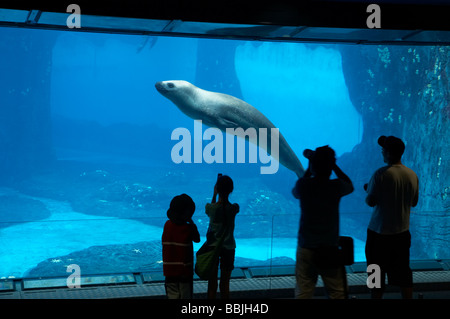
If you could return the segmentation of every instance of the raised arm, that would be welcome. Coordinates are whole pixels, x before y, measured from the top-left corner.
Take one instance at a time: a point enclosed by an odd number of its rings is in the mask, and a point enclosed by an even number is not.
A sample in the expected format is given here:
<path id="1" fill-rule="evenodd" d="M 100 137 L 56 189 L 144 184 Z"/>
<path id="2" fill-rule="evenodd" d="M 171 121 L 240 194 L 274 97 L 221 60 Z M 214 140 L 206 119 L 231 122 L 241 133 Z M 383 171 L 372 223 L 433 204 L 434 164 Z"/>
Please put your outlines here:
<path id="1" fill-rule="evenodd" d="M 344 184 L 345 186 L 344 191 L 345 195 L 353 192 L 354 188 L 353 184 L 350 178 L 335 164 L 333 168 L 333 170 L 340 181 L 341 180 Z"/>

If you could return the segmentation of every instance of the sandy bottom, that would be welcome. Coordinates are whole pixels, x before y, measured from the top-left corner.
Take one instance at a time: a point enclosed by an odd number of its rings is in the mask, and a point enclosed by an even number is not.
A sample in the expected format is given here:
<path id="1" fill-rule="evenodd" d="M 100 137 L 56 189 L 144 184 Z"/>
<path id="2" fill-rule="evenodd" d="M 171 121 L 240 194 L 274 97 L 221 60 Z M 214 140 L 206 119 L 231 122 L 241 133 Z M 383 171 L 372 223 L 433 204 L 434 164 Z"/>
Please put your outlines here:
<path id="1" fill-rule="evenodd" d="M 72 252 L 99 245 L 124 244 L 130 244 L 145 241 L 161 240 L 163 219 L 160 227 L 145 224 L 138 221 L 108 217 L 83 214 L 74 211 L 68 203 L 49 199 L 32 197 L 34 199 L 43 202 L 51 213 L 50 217 L 39 221 L 27 222 L 0 229 L 0 245 L 2 249 L 0 256 L 0 277 L 21 277 L 30 269 L 34 267 L 40 262 L 52 257 L 66 255 Z M 271 258 L 280 257 L 288 257 L 294 260 L 297 247 L 297 238 L 250 238 L 243 239 L 237 238 L 236 256 L 264 261 Z M 355 261 L 364 260 L 364 242 L 355 239 Z M 194 250 L 198 250 L 205 240 L 203 236 L 201 242 L 194 245 Z"/>

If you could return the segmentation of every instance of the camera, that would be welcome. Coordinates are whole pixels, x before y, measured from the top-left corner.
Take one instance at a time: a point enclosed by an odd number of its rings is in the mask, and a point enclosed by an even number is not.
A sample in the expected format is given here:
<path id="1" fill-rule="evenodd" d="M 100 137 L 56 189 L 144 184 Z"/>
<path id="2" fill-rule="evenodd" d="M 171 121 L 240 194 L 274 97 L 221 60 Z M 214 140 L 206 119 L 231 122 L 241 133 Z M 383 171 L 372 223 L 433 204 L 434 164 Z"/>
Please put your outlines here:
<path id="1" fill-rule="evenodd" d="M 311 160 L 311 158 L 315 155 L 315 151 L 314 151 L 310 149 L 305 149 L 303 152 L 303 156 L 308 159 Z"/>

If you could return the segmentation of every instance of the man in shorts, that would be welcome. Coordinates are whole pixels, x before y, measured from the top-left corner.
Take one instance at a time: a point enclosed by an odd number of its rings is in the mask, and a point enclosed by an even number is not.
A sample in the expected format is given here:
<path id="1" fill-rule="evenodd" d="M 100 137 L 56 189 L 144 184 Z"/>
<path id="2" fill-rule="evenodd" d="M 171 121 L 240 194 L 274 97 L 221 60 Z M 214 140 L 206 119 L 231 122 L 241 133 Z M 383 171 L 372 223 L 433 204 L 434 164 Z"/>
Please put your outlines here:
<path id="1" fill-rule="evenodd" d="M 418 201 L 418 178 L 414 171 L 402 164 L 401 159 L 405 149 L 405 145 L 402 140 L 393 136 L 380 136 L 377 143 L 382 147 L 382 153 L 384 161 L 387 165 L 377 170 L 373 175 L 368 185 L 364 185 L 367 191 L 366 203 L 374 209 L 368 226 L 366 246 L 366 255 L 367 265 L 374 264 L 379 265 L 381 272 L 381 288 L 372 288 L 372 298 L 377 299 L 382 298 L 385 286 L 385 275 L 388 275 L 389 284 L 401 287 L 402 297 L 406 299 L 412 298 L 413 285 L 412 274 L 409 264 L 411 237 L 409 230 L 410 208 L 416 206 Z"/>
<path id="2" fill-rule="evenodd" d="M 312 299 L 319 274 L 324 283 L 328 297 L 332 299 L 347 299 L 347 285 L 345 267 L 340 261 L 339 250 L 339 205 L 341 198 L 353 192 L 354 188 L 350 179 L 336 164 L 335 151 L 328 146 L 318 147 L 315 151 L 309 150 L 304 150 L 304 156 L 309 159 L 309 166 L 303 177 L 298 180 L 292 191 L 293 196 L 300 200 L 301 215 L 298 236 L 298 244 L 296 260 L 296 281 L 295 298 L 300 299 Z M 330 179 L 330 175 L 334 171 L 338 179 Z"/>

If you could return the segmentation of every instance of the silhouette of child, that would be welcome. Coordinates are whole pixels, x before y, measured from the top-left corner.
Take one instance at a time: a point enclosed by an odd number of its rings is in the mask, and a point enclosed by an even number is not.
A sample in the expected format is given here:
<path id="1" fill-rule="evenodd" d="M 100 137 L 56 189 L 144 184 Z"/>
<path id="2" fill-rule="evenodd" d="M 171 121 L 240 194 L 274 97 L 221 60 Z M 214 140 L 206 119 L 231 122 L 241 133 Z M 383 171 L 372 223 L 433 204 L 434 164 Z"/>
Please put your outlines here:
<path id="1" fill-rule="evenodd" d="M 224 236 L 223 242 L 219 254 L 219 258 L 214 266 L 214 276 L 208 280 L 208 299 L 216 299 L 218 269 L 219 265 L 221 270 L 220 283 L 219 287 L 222 299 L 229 299 L 229 285 L 232 271 L 234 267 L 235 252 L 236 244 L 234 236 L 235 220 L 236 215 L 239 211 L 239 205 L 236 203 L 233 204 L 229 202 L 229 196 L 234 188 L 233 180 L 228 176 L 219 174 L 217 181 L 214 187 L 214 192 L 211 203 L 206 204 L 205 208 L 205 212 L 208 216 L 210 220 L 207 235 L 207 243 L 212 246 L 216 246 L 219 237 Z M 217 194 L 219 197 L 217 201 Z"/>
<path id="2" fill-rule="evenodd" d="M 190 299 L 193 295 L 193 246 L 192 242 L 200 242 L 200 236 L 197 228 L 192 219 L 195 209 L 195 204 L 189 195 L 181 194 L 172 199 L 167 215 L 169 219 L 165 224 L 162 236 L 163 266 L 163 270 L 165 278 L 165 284 L 166 294 L 169 299 Z"/>

